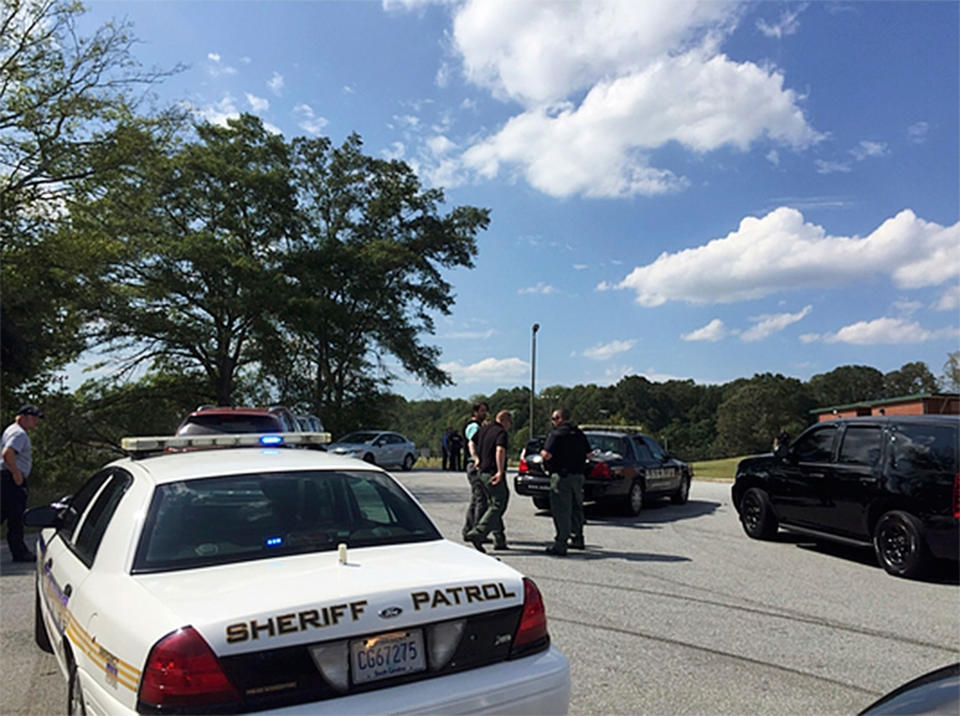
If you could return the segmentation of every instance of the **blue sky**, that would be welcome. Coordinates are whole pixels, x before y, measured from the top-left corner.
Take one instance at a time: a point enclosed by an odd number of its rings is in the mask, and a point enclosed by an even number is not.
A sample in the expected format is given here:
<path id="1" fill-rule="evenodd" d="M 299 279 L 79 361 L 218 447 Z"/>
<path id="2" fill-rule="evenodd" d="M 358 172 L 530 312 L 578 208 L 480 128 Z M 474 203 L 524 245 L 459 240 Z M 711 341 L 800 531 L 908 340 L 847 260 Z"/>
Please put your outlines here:
<path id="1" fill-rule="evenodd" d="M 327 135 L 337 143 L 356 130 L 372 155 L 402 158 L 416 168 L 426 186 L 444 186 L 449 205 L 469 204 L 492 209 L 491 226 L 480 236 L 476 269 L 449 272 L 457 298 L 452 316 L 437 316 L 437 333 L 425 340 L 442 348 L 441 363 L 457 383 L 439 391 L 401 380 L 394 387 L 408 398 L 463 397 L 529 383 L 531 325 L 538 322 L 536 386 L 612 383 L 629 374 L 717 383 L 769 371 L 805 379 L 843 364 L 866 364 L 888 371 L 921 359 L 938 375 L 948 352 L 960 349 L 960 228 L 958 148 L 958 2 L 685 3 L 630 0 L 559 2 L 385 0 L 381 2 L 89 2 L 88 24 L 124 17 L 133 23 L 144 65 L 189 65 L 157 89 L 162 100 L 183 102 L 211 122 L 251 111 L 285 136 Z"/>

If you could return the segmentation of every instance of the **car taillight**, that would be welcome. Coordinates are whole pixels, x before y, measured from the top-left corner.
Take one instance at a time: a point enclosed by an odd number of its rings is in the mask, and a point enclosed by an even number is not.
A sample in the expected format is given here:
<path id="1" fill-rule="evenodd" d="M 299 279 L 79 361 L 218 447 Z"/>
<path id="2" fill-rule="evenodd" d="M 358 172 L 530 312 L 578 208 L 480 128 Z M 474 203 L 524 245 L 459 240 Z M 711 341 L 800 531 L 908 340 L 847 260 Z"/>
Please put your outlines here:
<path id="1" fill-rule="evenodd" d="M 192 627 L 188 626 L 169 634 L 154 645 L 147 660 L 140 685 L 139 700 L 141 705 L 157 708 L 191 706 L 240 701 L 240 695 L 223 671 L 215 655 L 203 637 Z"/>
<path id="2" fill-rule="evenodd" d="M 611 472 L 607 463 L 601 461 L 594 464 L 590 474 L 592 478 L 611 478 Z"/>
<path id="3" fill-rule="evenodd" d="M 518 466 L 518 473 L 525 474 L 529 473 L 529 468 L 525 459 L 521 459 Z"/>
<path id="4" fill-rule="evenodd" d="M 960 471 L 955 476 L 953 491 L 953 517 L 960 520 Z"/>
<path id="5" fill-rule="evenodd" d="M 545 648 L 549 641 L 547 629 L 545 609 L 540 591 L 531 579 L 523 578 L 524 598 L 522 616 L 512 642 L 510 657 L 515 658 Z"/>

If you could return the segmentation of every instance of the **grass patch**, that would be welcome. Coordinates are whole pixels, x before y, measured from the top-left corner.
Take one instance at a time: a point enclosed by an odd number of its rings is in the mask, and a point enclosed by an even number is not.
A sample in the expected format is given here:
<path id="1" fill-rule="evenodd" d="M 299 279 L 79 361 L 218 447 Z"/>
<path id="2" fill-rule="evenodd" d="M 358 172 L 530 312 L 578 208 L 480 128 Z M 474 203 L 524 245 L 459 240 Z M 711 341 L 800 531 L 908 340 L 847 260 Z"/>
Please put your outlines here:
<path id="1" fill-rule="evenodd" d="M 731 481 L 735 478 L 737 464 L 743 459 L 751 456 L 739 456 L 724 459 L 693 462 L 694 478 L 699 479 Z"/>

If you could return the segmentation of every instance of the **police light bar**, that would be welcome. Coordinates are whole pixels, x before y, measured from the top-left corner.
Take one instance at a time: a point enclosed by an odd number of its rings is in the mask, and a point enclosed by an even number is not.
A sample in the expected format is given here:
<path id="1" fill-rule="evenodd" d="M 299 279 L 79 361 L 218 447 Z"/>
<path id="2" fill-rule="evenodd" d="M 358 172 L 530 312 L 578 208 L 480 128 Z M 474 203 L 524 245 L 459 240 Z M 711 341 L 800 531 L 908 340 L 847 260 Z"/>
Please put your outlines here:
<path id="1" fill-rule="evenodd" d="M 126 437 L 121 439 L 121 448 L 126 452 L 139 454 L 181 449 L 219 447 L 300 446 L 323 445 L 332 442 L 331 433 L 306 432 L 304 433 L 269 433 L 265 434 L 253 433 L 220 434 L 181 436 Z"/>

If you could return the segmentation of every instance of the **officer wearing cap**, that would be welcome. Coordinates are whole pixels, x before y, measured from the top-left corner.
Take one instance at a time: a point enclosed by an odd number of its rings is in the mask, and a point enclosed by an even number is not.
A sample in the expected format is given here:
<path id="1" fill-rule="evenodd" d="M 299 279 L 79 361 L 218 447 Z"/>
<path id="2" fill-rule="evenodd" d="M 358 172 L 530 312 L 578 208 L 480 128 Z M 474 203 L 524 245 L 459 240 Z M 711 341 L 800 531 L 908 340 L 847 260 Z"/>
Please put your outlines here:
<path id="1" fill-rule="evenodd" d="M 27 502 L 27 478 L 32 468 L 32 453 L 31 442 L 27 432 L 36 427 L 43 414 L 37 407 L 31 404 L 25 404 L 18 410 L 15 420 L 3 431 L 0 452 L 3 461 L 0 470 L 0 523 L 7 521 L 7 539 L 14 561 L 19 562 L 34 561 L 35 557 L 26 546 L 23 537 L 23 516 Z"/>
<path id="2" fill-rule="evenodd" d="M 558 556 L 566 556 L 568 546 L 585 550 L 583 530 L 585 520 L 583 510 L 583 493 L 585 462 L 591 449 L 586 437 L 578 427 L 570 423 L 570 411 L 566 408 L 560 408 L 553 411 L 551 418 L 554 427 L 548 435 L 541 453 L 546 467 L 550 475 L 550 505 L 556 533 L 554 543 L 546 548 L 546 553 Z"/>

